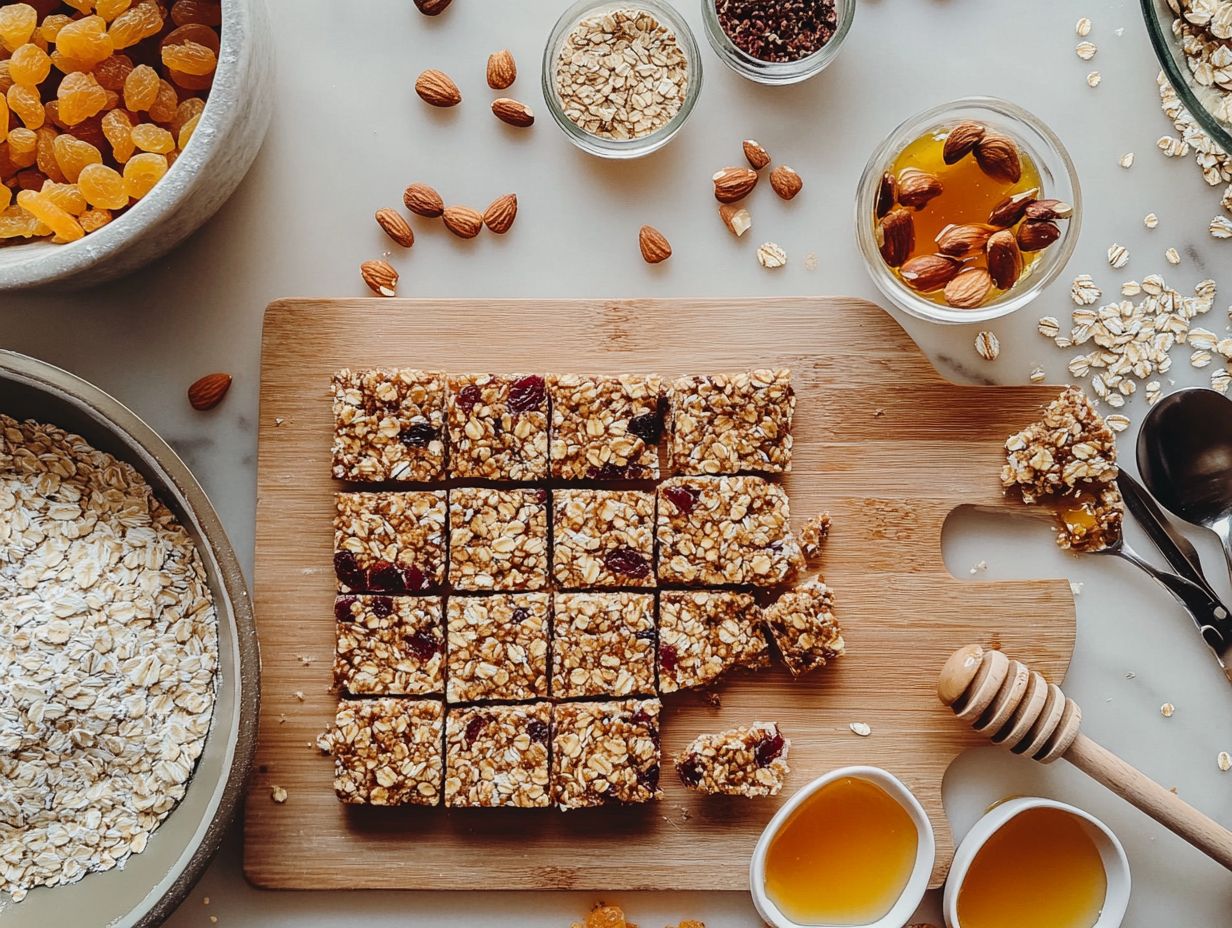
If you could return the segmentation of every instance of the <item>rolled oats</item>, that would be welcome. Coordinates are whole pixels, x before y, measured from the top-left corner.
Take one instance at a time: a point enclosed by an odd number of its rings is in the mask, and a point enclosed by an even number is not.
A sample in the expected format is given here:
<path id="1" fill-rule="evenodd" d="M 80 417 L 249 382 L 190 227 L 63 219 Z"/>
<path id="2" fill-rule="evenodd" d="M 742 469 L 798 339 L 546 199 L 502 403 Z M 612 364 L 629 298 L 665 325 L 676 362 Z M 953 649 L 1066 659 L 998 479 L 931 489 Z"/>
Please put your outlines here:
<path id="1" fill-rule="evenodd" d="M 445 536 L 446 492 L 436 491 L 336 493 L 334 565 L 340 591 L 402 594 L 439 589 L 444 583 L 446 545 Z"/>
<path id="2" fill-rule="evenodd" d="M 1088 86 L 1092 88 L 1098 87 L 1102 80 L 1102 75 L 1097 69 L 1088 73 L 1086 79 Z"/>
<path id="3" fill-rule="evenodd" d="M 444 374 L 406 369 L 374 369 L 354 371 L 343 368 L 332 377 L 333 408 L 335 428 L 332 450 L 334 478 L 363 482 L 398 481 L 428 482 L 445 476 L 445 383 Z"/>
<path id="4" fill-rule="evenodd" d="M 1232 239 L 1232 220 L 1225 216 L 1215 216 L 1211 221 L 1209 225 L 1209 232 L 1212 237 L 1216 239 L 1223 240 Z"/>
<path id="5" fill-rule="evenodd" d="M 844 653 L 845 645 L 841 628 L 833 612 L 834 598 L 831 590 L 819 579 L 804 584 L 784 594 L 775 602 L 763 610 L 764 622 L 777 651 L 787 669 L 796 677 L 821 667 Z"/>
<path id="6" fill-rule="evenodd" d="M 1102 292 L 1090 275 L 1082 274 L 1075 277 L 1071 285 L 1071 296 L 1074 303 L 1080 306 L 1087 306 L 1092 305 L 1100 299 Z M 1048 337 L 1054 337 L 1059 330 L 1059 324 L 1054 317 L 1048 316 L 1040 320 L 1040 332 Z M 1044 328 L 1045 319 L 1049 321 L 1049 328 L 1052 329 L 1051 334 L 1045 333 Z"/>
<path id="7" fill-rule="evenodd" d="M 551 473 L 554 478 L 568 480 L 591 479 L 657 479 L 659 475 L 658 447 L 663 435 L 664 421 L 662 380 L 656 375 L 591 376 L 566 374 L 548 376 L 547 386 L 552 410 L 550 446 Z"/>
<path id="8" fill-rule="evenodd" d="M 443 606 L 440 597 L 349 596 L 338 596 L 335 606 L 336 625 L 335 684 L 352 695 L 441 695 L 444 691 L 444 657 Z"/>
<path id="9" fill-rule="evenodd" d="M 1085 61 L 1091 60 L 1097 52 L 1097 46 L 1093 43 L 1089 41 L 1083 41 L 1076 44 L 1075 51 L 1079 58 Z"/>
<path id="10" fill-rule="evenodd" d="M 468 374 L 448 377 L 448 423 L 450 454 L 449 470 L 452 477 L 516 481 L 544 480 L 548 475 L 548 407 L 544 378 L 538 375 L 514 375 Z"/>
<path id="11" fill-rule="evenodd" d="M 624 592 L 555 593 L 553 605 L 552 696 L 556 699 L 583 697 L 624 697 L 655 694 L 655 641 L 657 637 L 654 594 Z"/>
<path id="12" fill-rule="evenodd" d="M 990 331 L 980 331 L 975 338 L 975 350 L 980 357 L 987 361 L 994 361 L 999 357 L 1000 351 L 1000 346 L 999 341 L 995 334 Z"/>
<path id="13" fill-rule="evenodd" d="M 1123 154 L 1119 160 L 1119 165 L 1124 169 L 1128 169 L 1132 167 L 1135 160 L 1135 156 L 1133 152 L 1130 152 Z"/>
<path id="14" fill-rule="evenodd" d="M 555 707 L 552 746 L 552 779 L 553 801 L 564 810 L 615 804 L 644 803 L 661 797 L 659 720 L 661 705 L 658 700 L 629 699 L 609 702 L 583 702 L 562 704 Z"/>
<path id="15" fill-rule="evenodd" d="M 552 497 L 553 525 L 553 578 L 560 589 L 585 589 L 597 587 L 646 587 L 655 585 L 654 556 L 654 494 L 643 491 L 590 490 L 556 490 Z"/>
<path id="16" fill-rule="evenodd" d="M 1077 37 L 1084 38 L 1090 34 L 1092 27 L 1092 22 L 1090 18 L 1086 17 L 1082 17 L 1077 22 L 1075 29 Z"/>
<path id="17" fill-rule="evenodd" d="M 751 725 L 712 734 L 702 734 L 675 758 L 675 767 L 683 783 L 690 788 L 710 795 L 727 795 L 753 798 L 775 796 L 780 792 L 791 769 L 787 761 L 791 741 L 784 737 L 775 723 L 756 722 Z"/>
<path id="18" fill-rule="evenodd" d="M 410 805 L 436 806 L 440 801 L 444 765 L 443 748 L 443 706 L 439 701 L 386 698 L 364 700 L 343 700 L 338 707 L 334 729 L 327 742 L 335 764 L 334 790 L 342 803 L 383 806 Z"/>
<path id="19" fill-rule="evenodd" d="M 507 590 L 518 591 L 544 589 L 548 581 L 548 563 L 547 491 L 540 489 L 520 489 L 502 490 L 468 487 L 452 489 L 449 494 L 450 541 L 449 579 L 454 588 L 469 591 Z"/>
<path id="20" fill-rule="evenodd" d="M 552 706 L 545 701 L 521 706 L 481 706 L 462 709 L 450 707 L 446 719 L 444 799 L 448 807 L 495 807 L 542 808 L 551 805 L 549 750 L 552 722 Z"/>
<path id="21" fill-rule="evenodd" d="M 769 648 L 761 629 L 761 611 L 751 595 L 739 592 L 700 591 L 664 591 L 660 598 L 659 633 L 659 691 L 665 693 L 709 685 L 734 668 L 759 669 L 768 665 Z"/>
<path id="22" fill-rule="evenodd" d="M 548 668 L 550 595 L 545 592 L 502 594 L 478 597 L 450 597 L 447 604 L 447 699 L 450 704 L 490 700 L 519 700 L 540 699 L 548 697 Z"/>
<path id="23" fill-rule="evenodd" d="M 790 369 L 766 369 L 727 374 L 684 376 L 672 381 L 670 396 L 670 457 L 673 470 L 678 474 L 733 474 L 749 471 L 764 473 L 785 473 L 791 470 L 792 424 L 795 407 L 795 397 Z"/>
<path id="24" fill-rule="evenodd" d="M 1153 212 L 1152 212 L 1145 215 L 1144 220 L 1144 225 L 1148 230 L 1157 228 L 1159 221 L 1158 216 Z"/>
<path id="25" fill-rule="evenodd" d="M 1109 265 L 1116 270 L 1122 268 L 1129 262 L 1129 251 L 1125 246 L 1118 244 L 1114 244 L 1108 248 L 1107 256 Z"/>
<path id="26" fill-rule="evenodd" d="M 1179 264 L 1181 260 L 1180 254 L 1175 247 L 1169 247 L 1165 252 L 1165 257 L 1168 262 L 1174 266 Z"/>

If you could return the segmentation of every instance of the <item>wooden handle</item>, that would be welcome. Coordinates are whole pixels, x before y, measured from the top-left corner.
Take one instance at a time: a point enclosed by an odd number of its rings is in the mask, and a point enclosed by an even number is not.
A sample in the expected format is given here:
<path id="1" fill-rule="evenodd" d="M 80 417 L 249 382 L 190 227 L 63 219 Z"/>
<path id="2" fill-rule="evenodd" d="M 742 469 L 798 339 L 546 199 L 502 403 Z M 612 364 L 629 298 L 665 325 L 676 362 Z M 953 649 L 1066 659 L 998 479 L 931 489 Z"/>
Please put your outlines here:
<path id="1" fill-rule="evenodd" d="M 1085 735 L 1079 734 L 1065 754 L 1065 759 L 1228 869 L 1232 871 L 1232 832 L 1190 805 Z"/>

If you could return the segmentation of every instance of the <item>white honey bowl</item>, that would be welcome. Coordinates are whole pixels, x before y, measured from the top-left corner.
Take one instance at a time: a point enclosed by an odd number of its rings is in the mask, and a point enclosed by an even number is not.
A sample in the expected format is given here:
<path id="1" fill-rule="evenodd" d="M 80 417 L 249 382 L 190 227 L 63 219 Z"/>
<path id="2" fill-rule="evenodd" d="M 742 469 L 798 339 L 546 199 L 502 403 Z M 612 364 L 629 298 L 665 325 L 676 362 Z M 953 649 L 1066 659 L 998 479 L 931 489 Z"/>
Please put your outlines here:
<path id="1" fill-rule="evenodd" d="M 1107 886 L 1104 904 L 1094 928 L 1118 928 L 1122 923 L 1130 897 L 1131 875 L 1127 857 L 1119 840 L 1109 828 L 1089 813 L 1070 805 L 1046 798 L 1026 797 L 1008 800 L 989 811 L 975 824 L 963 839 L 956 851 L 943 893 L 943 913 L 947 928 L 962 928 L 957 912 L 959 892 L 975 857 L 993 835 L 1017 815 L 1032 809 L 1053 809 L 1069 813 L 1084 826 L 1099 852 L 1106 876 Z"/>
<path id="2" fill-rule="evenodd" d="M 753 854 L 750 865 L 750 890 L 754 904 L 760 916 L 773 928 L 845 928 L 823 924 L 804 925 L 794 921 L 781 912 L 765 891 L 765 859 L 770 843 L 790 815 L 811 796 L 830 783 L 847 777 L 863 780 L 881 788 L 906 810 L 916 828 L 918 839 L 915 861 L 909 877 L 897 901 L 881 919 L 861 926 L 844 926 L 848 928 L 901 928 L 915 911 L 923 898 L 928 886 L 935 860 L 935 839 L 931 823 L 924 809 L 911 791 L 898 779 L 883 769 L 870 766 L 849 766 L 834 770 L 810 782 L 797 791 L 779 810 L 763 830 Z"/>

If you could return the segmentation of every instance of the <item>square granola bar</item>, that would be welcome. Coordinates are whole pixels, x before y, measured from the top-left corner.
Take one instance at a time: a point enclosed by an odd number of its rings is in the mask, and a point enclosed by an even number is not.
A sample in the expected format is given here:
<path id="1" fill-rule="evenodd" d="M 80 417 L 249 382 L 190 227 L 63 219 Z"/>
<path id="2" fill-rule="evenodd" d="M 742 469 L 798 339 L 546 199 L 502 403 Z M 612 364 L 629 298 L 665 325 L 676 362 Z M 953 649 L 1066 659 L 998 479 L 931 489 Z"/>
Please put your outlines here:
<path id="1" fill-rule="evenodd" d="M 803 565 L 802 549 L 791 531 L 787 493 L 779 486 L 754 476 L 726 476 L 722 477 L 678 477 L 664 482 L 657 490 L 658 577 L 662 584 L 685 586 L 753 585 L 761 587 L 773 586 L 790 579 Z"/>
<path id="2" fill-rule="evenodd" d="M 450 450 L 450 473 L 452 477 L 518 481 L 545 480 L 548 476 L 548 407 L 544 377 L 537 375 L 517 375 L 465 374 L 450 376 L 448 382 L 448 423 Z"/>
<path id="3" fill-rule="evenodd" d="M 547 701 L 518 706 L 483 706 L 448 710 L 446 729 L 445 805 L 452 807 L 497 807 L 542 808 L 551 805 L 549 754 L 552 708 Z"/>
<path id="4" fill-rule="evenodd" d="M 657 479 L 659 475 L 658 447 L 663 434 L 664 412 L 661 377 L 654 375 L 589 376 L 588 375 L 549 375 L 547 383 L 552 409 L 550 452 L 552 477 L 559 479 Z"/>
<path id="5" fill-rule="evenodd" d="M 659 717 L 661 705 L 658 700 L 629 699 L 620 701 L 567 703 L 556 706 L 553 730 L 552 770 L 553 800 L 561 809 L 577 809 L 612 804 L 644 803 L 663 796 L 659 787 L 660 767 Z"/>
<path id="6" fill-rule="evenodd" d="M 401 594 L 435 590 L 444 584 L 446 544 L 446 493 L 442 491 L 415 491 L 411 492 L 368 492 L 336 494 L 334 566 L 341 592 L 365 592 Z"/>
<path id="7" fill-rule="evenodd" d="M 444 707 L 437 701 L 390 698 L 340 701 L 330 745 L 335 764 L 335 791 L 342 803 L 387 806 L 408 804 L 434 806 L 440 801 L 444 765 L 443 748 Z"/>
<path id="8" fill-rule="evenodd" d="M 593 593 L 559 593 L 554 596 L 552 696 L 559 699 L 582 697 L 621 697 L 653 694 L 655 690 L 655 611 L 653 594 L 626 592 L 597 592 Z"/>
<path id="9" fill-rule="evenodd" d="M 445 476 L 445 378 L 442 373 L 404 369 L 374 369 L 353 371 L 344 368 L 333 375 L 332 384 L 335 430 L 332 448 L 334 478 L 362 482 L 403 481 L 426 482 Z"/>
<path id="10" fill-rule="evenodd" d="M 781 734 L 777 724 L 757 722 L 752 725 L 737 728 L 715 734 L 702 734 L 675 758 L 675 767 L 683 783 L 690 788 L 706 794 L 737 796 L 751 798 L 775 796 L 780 792 L 790 771 L 787 759 L 791 741 Z"/>
<path id="11" fill-rule="evenodd" d="M 670 392 L 669 445 L 671 465 L 675 473 L 720 475 L 750 472 L 773 474 L 790 472 L 793 437 L 791 433 L 795 402 L 791 371 L 787 369 L 767 369 L 725 374 L 684 376 L 673 381 Z"/>
<path id="12" fill-rule="evenodd" d="M 654 564 L 654 494 L 642 491 L 590 490 L 555 490 L 552 501 L 553 517 L 553 576 L 559 588 L 578 589 L 600 587 L 651 587 L 655 585 Z"/>
<path id="13" fill-rule="evenodd" d="M 729 591 L 680 590 L 662 592 L 660 600 L 659 643 L 659 687 L 662 694 L 712 684 L 729 670 L 736 668 L 758 669 L 769 665 L 769 647 L 761 628 L 761 611 L 751 594 Z"/>
<path id="14" fill-rule="evenodd" d="M 548 580 L 548 545 L 547 490 L 523 489 L 500 490 L 470 487 L 451 490 L 449 501 L 450 523 L 450 581 L 456 589 L 474 591 L 499 590 L 526 591 L 546 588 Z"/>
<path id="15" fill-rule="evenodd" d="M 447 606 L 447 700 L 452 703 L 498 700 L 527 700 L 548 697 L 548 667 L 550 594 L 544 593 L 504 594 L 480 597 L 450 597 Z"/>
<path id="16" fill-rule="evenodd" d="M 763 611 L 766 626 L 780 656 L 793 676 L 798 676 L 820 667 L 844 653 L 844 642 L 840 626 L 833 613 L 834 598 L 831 590 L 821 580 L 812 580 L 785 594 Z"/>
<path id="17" fill-rule="evenodd" d="M 440 695 L 444 693 L 444 658 L 445 648 L 442 601 L 439 597 L 393 597 L 382 595 L 343 595 L 335 601 L 336 645 L 334 668 L 335 685 L 353 695 Z"/>

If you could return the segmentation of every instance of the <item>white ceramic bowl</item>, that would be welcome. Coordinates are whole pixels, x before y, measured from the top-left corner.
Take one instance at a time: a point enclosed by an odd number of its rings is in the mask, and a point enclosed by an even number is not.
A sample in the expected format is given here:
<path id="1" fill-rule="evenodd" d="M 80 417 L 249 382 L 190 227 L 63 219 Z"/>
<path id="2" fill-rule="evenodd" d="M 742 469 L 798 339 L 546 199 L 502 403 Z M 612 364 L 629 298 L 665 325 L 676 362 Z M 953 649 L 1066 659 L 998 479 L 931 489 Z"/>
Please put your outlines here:
<path id="1" fill-rule="evenodd" d="M 754 904 L 761 917 L 773 928 L 842 928 L 837 926 L 799 924 L 782 913 L 765 892 L 765 858 L 771 841 L 789 816 L 809 797 L 828 784 L 846 777 L 864 780 L 878 786 L 899 802 L 908 813 L 916 827 L 918 836 L 916 859 L 907 883 L 896 903 L 881 919 L 858 928 L 901 928 L 920 904 L 927 889 L 935 860 L 935 839 L 930 820 L 914 794 L 898 779 L 883 769 L 870 766 L 851 766 L 834 770 L 812 781 L 800 789 L 784 804 L 770 821 L 759 838 L 750 863 L 750 886 Z"/>
<path id="2" fill-rule="evenodd" d="M 0 248 L 0 290 L 18 290 L 44 286 L 81 287 L 126 274 L 166 253 L 207 221 L 224 203 L 244 177 L 261 146 L 273 107 L 268 85 L 272 74 L 272 40 L 265 0 L 222 0 L 223 21 L 217 71 L 199 125 L 181 156 L 149 194 L 108 225 L 74 242 L 61 245 L 42 240 Z"/>
<path id="3" fill-rule="evenodd" d="M 1131 884 L 1129 864 L 1121 843 L 1109 828 L 1087 812 L 1064 803 L 1044 798 L 1025 797 L 1009 800 L 993 808 L 974 825 L 957 848 L 943 893 L 943 914 L 948 928 L 962 928 L 957 911 L 959 893 L 973 861 L 980 850 L 997 831 L 1013 818 L 1027 810 L 1041 808 L 1058 810 L 1071 814 L 1085 826 L 1101 856 L 1107 880 L 1106 898 L 1100 917 L 1093 928 L 1119 928 L 1128 906 Z"/>

